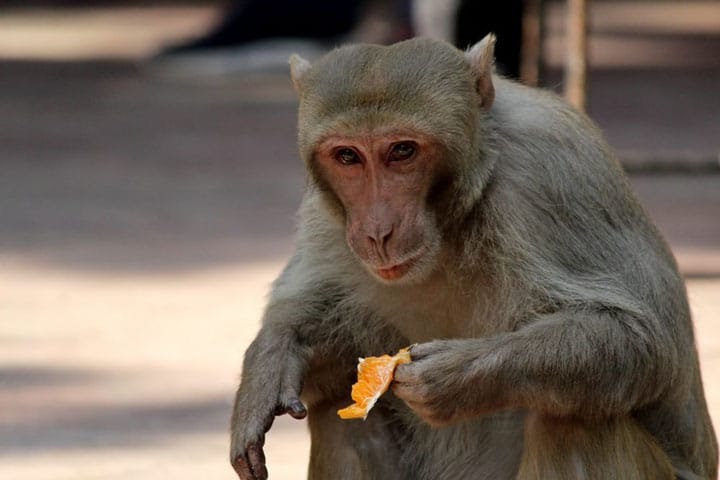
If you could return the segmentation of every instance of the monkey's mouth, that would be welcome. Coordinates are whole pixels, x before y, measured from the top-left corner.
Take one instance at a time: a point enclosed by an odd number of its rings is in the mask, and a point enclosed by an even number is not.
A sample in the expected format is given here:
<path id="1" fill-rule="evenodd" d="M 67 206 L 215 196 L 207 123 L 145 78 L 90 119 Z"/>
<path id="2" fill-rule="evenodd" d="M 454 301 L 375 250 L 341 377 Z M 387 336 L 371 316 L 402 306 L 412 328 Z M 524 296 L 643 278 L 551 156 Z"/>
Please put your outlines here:
<path id="1" fill-rule="evenodd" d="M 426 248 L 421 248 L 419 251 L 403 261 L 389 267 L 375 269 L 376 274 L 381 278 L 388 281 L 400 279 L 415 265 L 417 261 L 425 252 Z"/>
<path id="2" fill-rule="evenodd" d="M 380 268 L 376 269 L 376 274 L 385 280 L 395 280 L 400 278 L 404 276 L 411 267 L 414 262 L 412 259 L 403 263 L 386 268 Z"/>

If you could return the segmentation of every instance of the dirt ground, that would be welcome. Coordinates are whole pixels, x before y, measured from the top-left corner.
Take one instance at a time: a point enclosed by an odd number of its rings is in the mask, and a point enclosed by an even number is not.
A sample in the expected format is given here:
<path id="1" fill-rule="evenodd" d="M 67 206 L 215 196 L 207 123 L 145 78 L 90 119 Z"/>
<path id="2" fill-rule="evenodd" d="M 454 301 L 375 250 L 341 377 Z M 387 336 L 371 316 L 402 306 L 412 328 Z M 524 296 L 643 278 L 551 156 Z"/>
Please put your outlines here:
<path id="1" fill-rule="evenodd" d="M 291 251 L 294 215 L 303 187 L 303 172 L 295 151 L 295 100 L 284 75 L 205 83 L 163 80 L 132 61 L 30 61 L 0 60 L 0 478 L 18 480 L 158 479 L 234 478 L 227 461 L 229 415 L 244 350 L 254 336 L 269 285 Z M 698 150 L 718 154 L 718 69 L 652 71 L 625 69 L 596 71 L 592 77 L 590 111 L 620 151 Z M 638 174 L 631 179 L 641 199 L 670 242 L 687 279 L 707 396 L 717 426 L 720 416 L 720 173 Z M 281 417 L 268 435 L 268 463 L 273 480 L 303 478 L 309 447 L 304 423 Z"/>

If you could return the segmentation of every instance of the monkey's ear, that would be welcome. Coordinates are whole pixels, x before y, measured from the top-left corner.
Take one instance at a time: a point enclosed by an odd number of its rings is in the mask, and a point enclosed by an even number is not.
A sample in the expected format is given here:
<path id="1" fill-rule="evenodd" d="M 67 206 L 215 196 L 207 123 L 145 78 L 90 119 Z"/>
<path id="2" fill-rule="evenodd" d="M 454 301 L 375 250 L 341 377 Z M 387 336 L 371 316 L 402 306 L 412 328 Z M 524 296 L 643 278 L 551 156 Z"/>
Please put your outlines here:
<path id="1" fill-rule="evenodd" d="M 302 92 L 302 79 L 307 71 L 311 65 L 308 61 L 297 54 L 292 54 L 289 59 L 290 67 L 291 78 L 295 89 L 298 94 Z"/>
<path id="2" fill-rule="evenodd" d="M 486 110 L 490 109 L 494 101 L 495 95 L 494 86 L 492 81 L 492 77 L 494 62 L 494 49 L 496 41 L 495 35 L 490 33 L 468 50 L 465 55 L 471 67 L 472 72 L 475 78 L 477 92 L 480 98 L 480 106 Z"/>

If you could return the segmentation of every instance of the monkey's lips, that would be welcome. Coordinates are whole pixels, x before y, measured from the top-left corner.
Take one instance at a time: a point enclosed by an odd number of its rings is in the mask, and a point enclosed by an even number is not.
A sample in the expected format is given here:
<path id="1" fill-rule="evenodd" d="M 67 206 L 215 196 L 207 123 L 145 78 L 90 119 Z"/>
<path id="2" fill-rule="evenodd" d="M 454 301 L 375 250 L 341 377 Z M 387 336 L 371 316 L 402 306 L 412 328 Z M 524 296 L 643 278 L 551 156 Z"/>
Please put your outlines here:
<path id="1" fill-rule="evenodd" d="M 404 276 L 410 267 L 409 262 L 401 264 L 386 268 L 378 269 L 377 268 L 376 272 L 380 277 L 386 280 L 393 280 L 398 279 Z"/>
<path id="2" fill-rule="evenodd" d="M 399 264 L 384 268 L 377 268 L 375 271 L 378 276 L 385 280 L 396 280 L 404 276 L 411 268 L 415 262 L 416 256 L 403 262 Z"/>

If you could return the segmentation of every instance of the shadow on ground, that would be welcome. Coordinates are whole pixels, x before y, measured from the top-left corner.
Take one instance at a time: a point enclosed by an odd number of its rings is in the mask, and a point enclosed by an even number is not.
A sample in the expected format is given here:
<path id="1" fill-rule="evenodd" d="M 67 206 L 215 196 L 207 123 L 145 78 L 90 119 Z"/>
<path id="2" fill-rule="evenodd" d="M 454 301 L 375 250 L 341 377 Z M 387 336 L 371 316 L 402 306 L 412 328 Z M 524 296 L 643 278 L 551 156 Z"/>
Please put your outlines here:
<path id="1" fill-rule="evenodd" d="M 39 452 L 84 449 L 101 449 L 114 447 L 141 448 L 156 444 L 171 443 L 176 439 L 227 431 L 231 410 L 231 392 L 224 396 L 213 396 L 189 400 L 181 396 L 177 401 L 160 401 L 139 397 L 129 402 L 96 398 L 104 391 L 113 391 L 113 381 L 132 391 L 135 378 L 106 370 L 100 371 L 74 368 L 34 367 L 1 367 L 0 372 L 0 399 L 5 398 L 4 411 L 0 416 L 0 457 L 30 455 Z M 22 414 L 20 402 L 14 401 L 12 396 L 25 398 L 53 396 L 57 399 L 48 410 L 38 409 L 32 415 Z M 282 431 L 284 422 L 277 424 Z M 74 390 L 76 395 L 67 395 Z"/>
<path id="2" fill-rule="evenodd" d="M 212 398 L 196 402 L 170 403 L 157 402 L 122 405 L 95 404 L 85 406 L 81 409 L 57 408 L 51 416 L 37 420 L 17 419 L 3 423 L 3 434 L 0 438 L 0 456 L 30 455 L 38 452 L 83 449 L 100 449 L 114 447 L 143 448 L 153 444 L 170 442 L 175 438 L 222 431 L 227 428 L 231 408 L 226 398 Z"/>
<path id="3" fill-rule="evenodd" d="M 30 367 L 24 366 L 0 366 L 0 388 L 3 392 L 3 394 L 19 390 L 23 390 L 35 387 L 49 387 L 74 385 L 92 383 L 108 376 L 106 372 L 101 373 L 89 370 L 70 368 Z"/>

